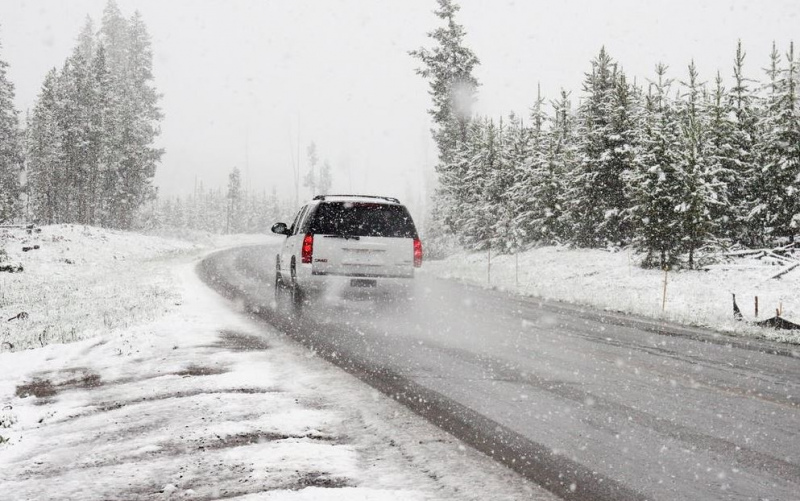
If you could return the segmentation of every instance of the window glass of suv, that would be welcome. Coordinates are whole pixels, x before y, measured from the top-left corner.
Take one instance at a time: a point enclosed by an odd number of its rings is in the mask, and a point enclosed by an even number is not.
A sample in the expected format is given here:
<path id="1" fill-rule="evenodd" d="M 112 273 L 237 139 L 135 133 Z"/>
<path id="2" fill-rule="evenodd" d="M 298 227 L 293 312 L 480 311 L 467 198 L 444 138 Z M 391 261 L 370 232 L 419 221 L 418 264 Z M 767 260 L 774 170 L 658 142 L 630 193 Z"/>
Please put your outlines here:
<path id="1" fill-rule="evenodd" d="M 305 234 L 309 233 L 310 221 L 314 216 L 316 205 L 310 204 L 307 209 L 301 216 L 299 220 L 298 225 L 297 234 Z"/>
<path id="2" fill-rule="evenodd" d="M 308 207 L 309 206 L 305 206 L 300 209 L 300 210 L 294 220 L 290 229 L 291 231 L 291 235 L 293 235 L 297 234 L 297 230 L 299 226 L 299 223 L 306 211 Z"/>
<path id="3" fill-rule="evenodd" d="M 356 202 L 325 202 L 318 206 L 310 225 L 309 232 L 315 234 L 350 236 L 367 236 L 401 238 L 417 238 L 417 233 L 412 219 L 407 209 L 403 205 Z"/>

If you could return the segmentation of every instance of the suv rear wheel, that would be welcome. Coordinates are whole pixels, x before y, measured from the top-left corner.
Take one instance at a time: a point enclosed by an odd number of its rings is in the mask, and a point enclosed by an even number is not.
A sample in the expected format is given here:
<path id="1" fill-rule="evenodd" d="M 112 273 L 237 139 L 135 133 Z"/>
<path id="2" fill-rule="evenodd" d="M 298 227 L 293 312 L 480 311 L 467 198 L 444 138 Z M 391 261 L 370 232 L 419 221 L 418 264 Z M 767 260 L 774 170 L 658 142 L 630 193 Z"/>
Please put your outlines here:
<path id="1" fill-rule="evenodd" d="M 289 285 L 289 289 L 291 305 L 295 312 L 299 312 L 301 309 L 305 300 L 305 295 L 297 282 L 297 278 L 296 265 L 294 259 L 293 259 L 290 270 L 291 280 Z"/>
<path id="2" fill-rule="evenodd" d="M 280 256 L 276 257 L 275 282 L 275 297 L 277 301 L 280 296 L 284 291 L 286 287 L 283 280 L 280 270 Z"/>

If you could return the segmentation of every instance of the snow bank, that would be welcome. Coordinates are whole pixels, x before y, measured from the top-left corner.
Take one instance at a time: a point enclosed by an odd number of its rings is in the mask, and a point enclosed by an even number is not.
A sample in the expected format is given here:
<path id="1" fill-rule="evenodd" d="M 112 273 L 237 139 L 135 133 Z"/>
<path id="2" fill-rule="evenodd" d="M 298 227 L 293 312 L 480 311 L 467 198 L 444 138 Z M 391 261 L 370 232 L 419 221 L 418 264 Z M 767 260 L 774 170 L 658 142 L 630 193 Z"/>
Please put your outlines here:
<path id="1" fill-rule="evenodd" d="M 150 236 L 78 225 L 52 225 L 42 227 L 30 232 L 24 229 L 0 229 L 0 248 L 5 249 L 7 263 L 21 264 L 23 271 L 19 273 L 0 272 L 0 351 L 18 350 L 83 339 L 116 329 L 124 328 L 160 318 L 181 302 L 174 287 L 176 282 L 169 267 L 163 264 L 185 261 L 211 248 L 266 241 L 266 236 L 208 236 L 201 242 L 173 238 Z"/>
<path id="2" fill-rule="evenodd" d="M 552 246 L 532 249 L 518 255 L 518 268 L 513 255 L 492 256 L 490 271 L 487 253 L 460 253 L 442 261 L 427 261 L 422 271 L 439 277 L 459 280 L 479 286 L 496 288 L 525 295 L 591 306 L 596 308 L 623 312 L 719 330 L 733 334 L 766 338 L 791 343 L 800 343 L 800 333 L 761 328 L 733 320 L 732 294 L 736 294 L 737 302 L 747 321 L 774 317 L 776 308 L 781 307 L 784 318 L 800 324 L 800 268 L 776 280 L 770 278 L 783 268 L 774 261 L 745 256 L 733 263 L 708 267 L 707 271 L 680 271 L 667 273 L 666 301 L 662 308 L 665 273 L 659 270 L 647 270 L 639 267 L 636 256 L 627 251 L 613 252 Z M 760 311 L 758 319 L 754 314 L 754 296 L 759 298 Z"/>

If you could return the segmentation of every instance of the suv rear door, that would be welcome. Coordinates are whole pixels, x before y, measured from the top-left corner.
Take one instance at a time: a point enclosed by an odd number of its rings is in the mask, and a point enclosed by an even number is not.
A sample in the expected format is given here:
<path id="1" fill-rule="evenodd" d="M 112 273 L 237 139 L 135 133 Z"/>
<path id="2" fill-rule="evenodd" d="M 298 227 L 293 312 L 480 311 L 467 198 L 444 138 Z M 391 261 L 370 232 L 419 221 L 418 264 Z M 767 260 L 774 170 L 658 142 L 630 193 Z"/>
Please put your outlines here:
<path id="1" fill-rule="evenodd" d="M 290 228 L 290 232 L 282 248 L 280 260 L 283 278 L 288 281 L 290 277 L 290 267 L 292 256 L 296 256 L 299 263 L 299 251 L 302 239 L 302 235 L 298 238 L 298 233 L 300 225 L 310 206 L 306 205 L 299 210 Z"/>
<path id="2" fill-rule="evenodd" d="M 363 202 L 329 202 L 320 202 L 313 215 L 308 231 L 314 235 L 313 273 L 363 277 L 413 277 L 414 239 L 418 237 L 413 221 L 405 206 L 398 204 Z"/>

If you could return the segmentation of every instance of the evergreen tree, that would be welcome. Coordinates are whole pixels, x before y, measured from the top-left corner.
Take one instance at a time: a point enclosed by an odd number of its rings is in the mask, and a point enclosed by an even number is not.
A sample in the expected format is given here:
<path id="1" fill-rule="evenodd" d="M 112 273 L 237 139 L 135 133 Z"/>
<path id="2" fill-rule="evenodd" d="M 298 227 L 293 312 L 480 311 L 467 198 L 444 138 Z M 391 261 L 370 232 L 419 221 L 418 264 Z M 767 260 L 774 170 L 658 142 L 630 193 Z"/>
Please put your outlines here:
<path id="1" fill-rule="evenodd" d="M 117 87 L 123 89 L 120 110 L 121 116 L 121 134 L 122 144 L 115 145 L 122 153 L 118 166 L 116 189 L 114 194 L 116 214 L 112 218 L 114 225 L 123 228 L 128 228 L 137 209 L 156 195 L 152 182 L 158 162 L 163 154 L 163 150 L 154 147 L 154 142 L 160 131 L 158 123 L 163 117 L 158 106 L 159 95 L 153 87 L 152 60 L 151 42 L 140 13 L 136 11 L 129 23 L 126 68 L 126 74 L 116 76 Z"/>
<path id="2" fill-rule="evenodd" d="M 318 190 L 320 194 L 325 194 L 330 193 L 331 188 L 332 184 L 332 170 L 329 162 L 325 160 L 320 170 L 318 182 Z"/>
<path id="3" fill-rule="evenodd" d="M 107 55 L 107 64 L 110 72 L 120 78 L 124 78 L 128 76 L 128 57 L 127 52 L 129 33 L 129 27 L 128 22 L 125 18 L 114 0 L 108 0 L 105 8 L 103 14 L 99 36 L 99 41 L 106 47 Z"/>
<path id="4" fill-rule="evenodd" d="M 63 171 L 64 159 L 62 145 L 63 134 L 58 122 L 58 78 L 56 70 L 52 69 L 46 77 L 29 122 L 26 139 L 27 163 L 27 187 L 29 194 L 29 203 L 34 220 L 39 223 L 50 224 L 63 221 L 63 214 L 59 211 L 63 195 Z"/>
<path id="5" fill-rule="evenodd" d="M 460 238 L 464 237 L 466 221 L 470 219 L 472 213 L 476 208 L 475 204 L 478 200 L 478 188 L 483 185 L 483 180 L 478 181 L 478 186 L 469 183 L 471 179 L 479 179 L 480 174 L 476 174 L 481 167 L 479 161 L 483 146 L 483 139 L 486 120 L 476 119 L 471 122 L 468 128 L 466 140 L 460 143 L 451 156 L 451 161 L 439 169 L 439 182 L 434 199 L 433 219 L 437 224 L 441 224 L 444 230 Z"/>
<path id="6" fill-rule="evenodd" d="M 408 53 L 422 64 L 415 72 L 429 81 L 432 106 L 428 111 L 434 122 L 432 133 L 438 148 L 439 161 L 436 166 L 439 186 L 434 195 L 431 225 L 456 233 L 466 218 L 456 211 L 465 204 L 463 178 L 459 178 L 459 173 L 463 173 L 469 160 L 466 156 L 470 147 L 468 143 L 470 134 L 475 132 L 470 125 L 473 105 L 479 83 L 473 75 L 473 70 L 479 63 L 478 57 L 465 45 L 466 33 L 462 25 L 456 23 L 455 16 L 460 7 L 451 0 L 437 0 L 438 8 L 434 13 L 445 24 L 428 33 L 434 45 L 430 48 L 422 48 Z M 435 231 L 437 237 L 444 232 Z"/>
<path id="7" fill-rule="evenodd" d="M 704 108 L 702 84 L 698 80 L 698 74 L 693 61 L 689 66 L 689 78 L 683 85 L 685 92 L 678 104 L 678 117 L 680 121 L 682 146 L 678 151 L 678 163 L 676 171 L 682 183 L 677 210 L 681 219 L 681 225 L 678 230 L 684 249 L 688 254 L 688 263 L 691 269 L 694 265 L 695 251 L 710 239 L 718 222 L 712 218 L 712 208 L 726 204 L 725 186 L 719 179 L 723 167 L 717 162 L 709 162 L 707 150 L 708 125 Z"/>
<path id="8" fill-rule="evenodd" d="M 704 111 L 707 115 L 707 128 L 705 135 L 704 155 L 710 180 L 719 185 L 712 191 L 717 199 L 708 205 L 710 221 L 714 223 L 713 233 L 727 242 L 738 240 L 741 234 L 741 214 L 743 205 L 745 174 L 740 167 L 740 157 L 742 153 L 737 152 L 735 147 L 737 126 L 736 115 L 729 97 L 729 93 L 722 84 L 722 77 L 718 72 L 713 90 L 708 96 Z"/>
<path id="9" fill-rule="evenodd" d="M 495 152 L 491 163 L 485 166 L 486 176 L 482 201 L 484 206 L 481 210 L 488 219 L 486 223 L 489 231 L 489 244 L 491 248 L 501 252 L 513 252 L 521 246 L 522 236 L 514 224 L 516 207 L 513 198 L 509 196 L 509 192 L 513 185 L 517 155 L 522 154 L 527 147 L 524 143 L 524 136 L 520 145 L 520 136 L 525 127 L 512 115 L 508 125 L 501 117 L 493 139 Z"/>
<path id="10" fill-rule="evenodd" d="M 681 250 L 681 220 L 677 208 L 681 205 L 680 195 L 683 191 L 684 181 L 677 168 L 680 161 L 679 153 L 681 148 L 680 127 L 673 104 L 669 98 L 671 82 L 666 76 L 667 67 L 660 63 L 656 68 L 656 81 L 651 84 L 647 97 L 643 122 L 642 149 L 635 162 L 635 168 L 627 173 L 628 198 L 633 202 L 628 212 L 630 223 L 634 230 L 633 247 L 646 255 L 642 263 L 646 267 L 656 266 L 663 267 L 675 264 Z"/>
<path id="11" fill-rule="evenodd" d="M 417 73 L 430 81 L 430 93 L 434 106 L 429 110 L 435 125 L 433 135 L 439 149 L 440 158 L 443 164 L 449 163 L 458 144 L 466 139 L 467 127 L 471 117 L 471 110 L 479 83 L 472 73 L 479 60 L 471 50 L 464 45 L 465 31 L 462 25 L 456 24 L 455 15 L 460 7 L 451 0 L 437 0 L 439 7 L 434 13 L 446 24 L 427 34 L 434 42 L 433 49 L 423 48 L 410 52 L 411 56 L 419 60 L 424 67 L 417 69 Z"/>
<path id="12" fill-rule="evenodd" d="M 312 197 L 318 194 L 318 177 L 316 171 L 316 166 L 318 162 L 318 158 L 316 144 L 312 141 L 307 148 L 306 152 L 307 154 L 309 169 L 304 178 L 304 185 L 310 189 Z"/>
<path id="13" fill-rule="evenodd" d="M 550 128 L 544 144 L 543 158 L 540 166 L 539 181 L 532 189 L 531 196 L 537 206 L 532 221 L 538 232 L 538 239 L 541 243 L 550 244 L 562 241 L 568 236 L 565 210 L 566 176 L 574 162 L 575 146 L 574 120 L 571 111 L 571 105 L 568 92 L 562 90 L 559 100 L 553 102 L 553 115 Z"/>
<path id="14" fill-rule="evenodd" d="M 514 233 L 515 249 L 535 239 L 539 233 L 535 217 L 537 206 L 537 200 L 533 194 L 540 182 L 539 176 L 541 171 L 541 151 L 546 117 L 543 110 L 544 101 L 537 87 L 537 99 L 530 111 L 531 127 L 525 127 L 521 118 L 517 119 L 512 115 L 510 121 L 509 136 L 506 142 L 511 148 L 510 160 L 513 166 L 513 184 L 508 191 L 508 195 L 512 220 L 504 231 Z"/>
<path id="15" fill-rule="evenodd" d="M 237 233 L 241 231 L 242 203 L 242 199 L 241 176 L 238 167 L 234 167 L 229 176 L 226 200 L 227 198 L 226 225 L 225 233 Z"/>
<path id="16" fill-rule="evenodd" d="M 758 226 L 763 229 L 765 240 L 773 242 L 782 237 L 793 241 L 800 225 L 800 115 L 798 111 L 798 77 L 800 73 L 800 67 L 795 57 L 792 43 L 786 56 L 786 67 L 779 67 L 780 59 L 774 44 L 768 74 L 770 79 L 763 118 L 760 123 L 761 130 L 760 155 L 761 170 L 757 179 L 756 203 L 753 211 L 759 222 Z"/>
<path id="17" fill-rule="evenodd" d="M 727 156 L 731 162 L 731 173 L 728 184 L 728 195 L 733 227 L 723 231 L 723 235 L 747 245 L 754 245 L 759 238 L 760 233 L 758 225 L 750 215 L 756 205 L 759 173 L 757 145 L 759 141 L 757 98 L 755 90 L 750 87 L 752 81 L 744 76 L 745 53 L 739 40 L 734 61 L 734 84 L 729 93 L 730 108 L 734 115 L 733 129 L 730 133 L 730 149 Z"/>
<path id="18" fill-rule="evenodd" d="M 14 87 L 8 78 L 7 72 L 8 64 L 0 57 L 0 224 L 19 216 L 21 207 L 20 196 L 22 191 L 20 181 L 23 164 L 22 148 L 18 117 L 18 112 L 14 107 Z"/>
<path id="19" fill-rule="evenodd" d="M 498 171 L 502 168 L 499 150 L 501 141 L 499 137 L 497 125 L 492 120 L 484 119 L 479 135 L 473 138 L 477 152 L 469 161 L 464 181 L 466 192 L 459 210 L 463 222 L 462 235 L 463 242 L 471 248 L 477 250 L 490 248 L 494 234 L 495 216 L 497 212 L 497 206 L 492 204 L 497 202 L 500 191 L 495 180 Z"/>
<path id="20" fill-rule="evenodd" d="M 580 141 L 577 146 L 577 163 L 571 174 L 570 214 L 576 244 L 586 247 L 599 247 L 623 244 L 628 236 L 624 226 L 624 212 L 628 205 L 625 195 L 623 176 L 629 169 L 634 146 L 629 144 L 632 112 L 629 97 L 630 89 L 608 53 L 602 48 L 597 58 L 592 61 L 592 71 L 586 75 L 584 86 L 585 99 L 579 109 L 578 117 Z"/>
<path id="21" fill-rule="evenodd" d="M 525 214 L 530 210 L 531 203 L 528 188 L 533 181 L 531 174 L 538 159 L 538 148 L 544 122 L 540 111 L 541 99 L 539 99 L 531 112 L 532 127 L 525 127 L 522 118 L 517 117 L 512 113 L 509 118 L 503 142 L 504 177 L 505 191 L 503 198 L 503 208 L 495 225 L 495 233 L 498 237 L 497 248 L 502 251 L 517 252 L 530 240 L 533 231 Z"/>
<path id="22" fill-rule="evenodd" d="M 121 129 L 120 118 L 116 112 L 119 105 L 118 97 L 114 91 L 113 79 L 107 65 L 105 46 L 100 43 L 97 47 L 92 66 L 92 82 L 94 107 L 90 117 L 91 137 L 90 142 L 93 156 L 87 195 L 89 199 L 89 220 L 92 225 L 109 225 L 114 211 L 114 200 L 112 196 L 117 179 L 119 152 L 115 146 L 118 142 L 118 134 Z"/>
<path id="23" fill-rule="evenodd" d="M 99 90 L 94 84 L 92 63 L 95 56 L 94 28 L 91 19 L 87 17 L 84 27 L 78 38 L 78 43 L 64 68 L 62 85 L 66 86 L 62 110 L 64 113 L 62 123 L 65 133 L 65 139 L 62 144 L 66 161 L 70 167 L 65 189 L 69 192 L 69 220 L 83 224 L 91 224 L 91 180 L 95 177 L 100 157 L 100 143 L 99 138 L 102 131 L 97 129 L 98 124 L 95 115 L 102 109 L 99 100 Z"/>

